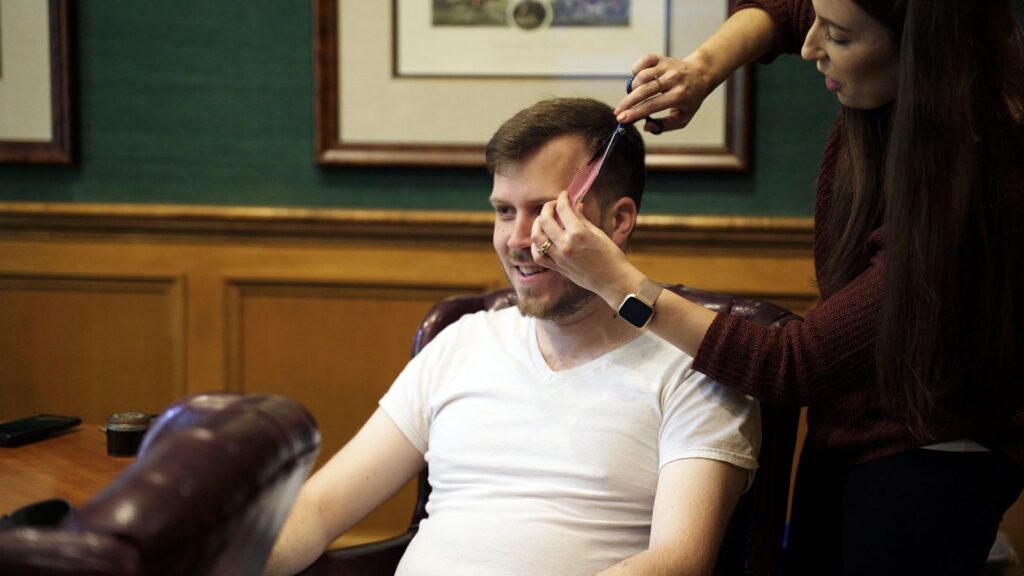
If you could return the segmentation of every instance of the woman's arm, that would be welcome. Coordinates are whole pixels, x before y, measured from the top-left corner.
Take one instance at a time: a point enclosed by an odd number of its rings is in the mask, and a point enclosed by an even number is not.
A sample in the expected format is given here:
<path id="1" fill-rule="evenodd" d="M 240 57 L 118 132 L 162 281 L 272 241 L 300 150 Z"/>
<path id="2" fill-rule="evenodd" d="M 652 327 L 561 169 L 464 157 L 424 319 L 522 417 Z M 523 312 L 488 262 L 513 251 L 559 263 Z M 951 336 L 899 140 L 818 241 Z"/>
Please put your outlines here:
<path id="1" fill-rule="evenodd" d="M 639 290 L 647 276 L 628 260 L 625 253 L 598 227 L 579 215 L 569 201 L 566 193 L 562 192 L 555 201 L 546 204 L 534 222 L 532 237 L 534 261 L 560 272 L 574 283 L 597 294 L 615 311 L 626 296 Z M 701 305 L 693 303 L 666 290 L 659 297 L 655 307 L 655 314 L 647 328 L 690 355 L 695 357 L 703 339 L 716 314 Z M 547 239 L 552 240 L 552 247 L 545 256 L 540 256 L 536 248 Z"/>
<path id="2" fill-rule="evenodd" d="M 732 316 L 717 314 L 670 291 L 664 291 L 656 302 L 654 316 L 646 328 L 695 358 L 694 368 L 722 383 L 762 400 L 790 404 L 804 404 L 833 398 L 873 378 L 874 359 L 873 352 L 880 310 L 884 253 L 877 252 L 868 268 L 847 285 L 824 301 L 801 322 L 792 322 L 783 327 L 767 327 Z M 556 201 L 547 203 L 535 221 L 532 238 L 535 261 L 544 266 L 557 270 L 574 283 L 596 294 L 615 311 L 626 296 L 639 290 L 646 277 L 602 231 L 577 213 L 563 191 Z M 545 257 L 538 254 L 535 247 L 549 238 L 553 241 Z"/>
<path id="3" fill-rule="evenodd" d="M 650 54 L 643 56 L 633 66 L 633 91 L 620 102 L 615 110 L 619 123 L 628 124 L 662 111 L 668 111 L 668 116 L 659 119 L 666 130 L 678 129 L 686 126 L 707 96 L 737 69 L 757 59 L 766 53 L 773 44 L 774 26 L 769 14 L 759 9 L 740 10 L 732 16 L 699 48 L 683 59 L 678 59 Z"/>

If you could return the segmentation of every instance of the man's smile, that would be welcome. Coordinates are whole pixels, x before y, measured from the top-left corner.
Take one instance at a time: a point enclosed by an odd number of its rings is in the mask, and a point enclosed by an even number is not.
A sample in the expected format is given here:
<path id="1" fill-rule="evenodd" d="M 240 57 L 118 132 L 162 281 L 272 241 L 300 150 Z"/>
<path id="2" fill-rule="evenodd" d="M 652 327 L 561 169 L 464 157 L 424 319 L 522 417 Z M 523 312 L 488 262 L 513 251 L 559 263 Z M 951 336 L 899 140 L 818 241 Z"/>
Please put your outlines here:
<path id="1" fill-rule="evenodd" d="M 550 270 L 541 266 L 521 264 L 514 264 L 513 266 L 521 276 L 528 277 L 543 273 Z"/>

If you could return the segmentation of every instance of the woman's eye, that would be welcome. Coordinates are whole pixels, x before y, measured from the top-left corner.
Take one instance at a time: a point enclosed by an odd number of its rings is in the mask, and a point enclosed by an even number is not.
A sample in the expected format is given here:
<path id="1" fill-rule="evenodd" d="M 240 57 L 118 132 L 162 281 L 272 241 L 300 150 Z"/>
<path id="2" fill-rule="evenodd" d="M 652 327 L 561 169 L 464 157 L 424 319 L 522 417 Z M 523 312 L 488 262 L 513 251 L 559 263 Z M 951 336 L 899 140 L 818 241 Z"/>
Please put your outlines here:
<path id="1" fill-rule="evenodd" d="M 831 42 L 837 45 L 843 45 L 847 43 L 847 40 L 835 37 L 830 30 L 826 30 L 826 39 Z"/>

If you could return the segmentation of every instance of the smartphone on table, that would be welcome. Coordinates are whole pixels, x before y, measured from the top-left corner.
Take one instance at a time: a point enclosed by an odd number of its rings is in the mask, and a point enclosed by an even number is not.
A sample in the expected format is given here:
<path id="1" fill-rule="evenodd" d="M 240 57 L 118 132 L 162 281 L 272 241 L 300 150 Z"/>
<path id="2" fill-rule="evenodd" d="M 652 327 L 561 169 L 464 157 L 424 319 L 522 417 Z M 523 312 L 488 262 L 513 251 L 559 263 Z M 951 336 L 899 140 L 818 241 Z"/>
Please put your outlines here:
<path id="1" fill-rule="evenodd" d="M 37 414 L 37 415 L 6 422 L 0 423 L 0 446 L 9 447 L 17 446 L 45 438 L 56 433 L 81 424 L 81 418 L 48 414 Z"/>

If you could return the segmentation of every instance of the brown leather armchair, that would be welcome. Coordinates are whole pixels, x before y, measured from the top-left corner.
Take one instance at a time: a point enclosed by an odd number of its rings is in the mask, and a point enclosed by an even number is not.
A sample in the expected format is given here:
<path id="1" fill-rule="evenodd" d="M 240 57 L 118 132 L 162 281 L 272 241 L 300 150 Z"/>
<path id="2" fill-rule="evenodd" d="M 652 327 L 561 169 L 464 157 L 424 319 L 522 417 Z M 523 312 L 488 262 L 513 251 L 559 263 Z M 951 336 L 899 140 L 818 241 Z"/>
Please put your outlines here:
<path id="1" fill-rule="evenodd" d="M 733 514 L 720 550 L 715 572 L 716 576 L 766 576 L 780 574 L 783 537 L 799 409 L 762 403 L 762 445 L 759 457 L 759 468 L 753 485 L 741 498 Z M 419 521 L 426 517 L 426 505 L 430 491 L 427 470 L 419 475 L 417 502 L 410 527 L 405 533 L 387 540 L 325 552 L 302 576 L 376 576 L 393 575 L 404 551 L 418 529 Z M 446 326 L 463 315 L 482 310 L 498 310 L 515 304 L 515 292 L 509 288 L 487 294 L 458 296 L 440 301 L 427 313 L 415 337 L 412 354 L 416 354 Z M 800 317 L 771 303 L 713 293 L 676 285 L 667 288 L 716 312 L 735 315 L 767 325 L 781 325 Z"/>
<path id="2" fill-rule="evenodd" d="M 153 423 L 134 462 L 95 498 L 55 527 L 17 527 L 0 531 L 0 574 L 37 575 L 260 575 L 285 518 L 319 451 L 320 437 L 316 421 L 302 405 L 279 396 L 214 393 L 189 397 L 172 405 Z"/>

